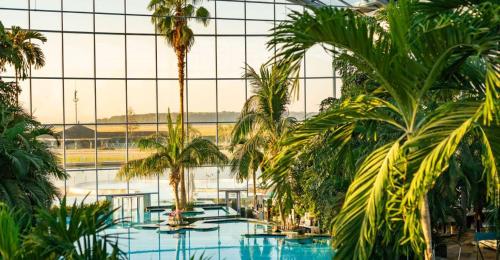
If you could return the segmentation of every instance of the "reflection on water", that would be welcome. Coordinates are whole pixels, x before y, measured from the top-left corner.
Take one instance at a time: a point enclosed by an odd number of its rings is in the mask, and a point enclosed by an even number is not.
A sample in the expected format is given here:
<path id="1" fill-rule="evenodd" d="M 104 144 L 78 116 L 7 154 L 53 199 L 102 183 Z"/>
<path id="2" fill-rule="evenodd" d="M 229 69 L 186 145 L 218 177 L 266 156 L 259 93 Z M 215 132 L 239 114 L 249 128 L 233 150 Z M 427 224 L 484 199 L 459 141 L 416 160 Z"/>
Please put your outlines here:
<path id="1" fill-rule="evenodd" d="M 265 233 L 270 227 L 253 223 L 243 222 L 232 222 L 230 223 L 221 223 L 218 230 L 205 232 L 190 231 L 180 234 L 161 234 L 153 230 L 142 230 L 131 228 L 115 228 L 113 232 L 123 232 L 119 240 L 119 245 L 127 254 L 130 259 L 178 259 L 187 260 L 195 254 L 196 258 L 203 254 L 213 260 L 232 259 L 254 260 L 267 259 L 332 259 L 332 252 L 329 240 L 318 240 L 314 243 L 308 244 L 300 244 L 287 241 L 283 238 L 267 237 L 258 237 L 248 238 L 241 235 L 248 234 L 256 234 Z"/>

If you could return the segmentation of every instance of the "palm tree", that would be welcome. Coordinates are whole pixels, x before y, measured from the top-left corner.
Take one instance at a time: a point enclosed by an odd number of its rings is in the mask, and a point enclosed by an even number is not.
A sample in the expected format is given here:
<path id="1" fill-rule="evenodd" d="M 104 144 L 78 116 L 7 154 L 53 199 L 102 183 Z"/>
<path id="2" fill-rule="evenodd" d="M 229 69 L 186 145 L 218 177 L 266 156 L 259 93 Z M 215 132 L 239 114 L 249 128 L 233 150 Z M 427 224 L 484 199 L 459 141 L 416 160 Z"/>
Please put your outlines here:
<path id="1" fill-rule="evenodd" d="M 246 139 L 240 140 L 240 144 L 236 145 L 232 150 L 233 156 L 230 163 L 231 167 L 231 171 L 236 177 L 240 181 L 250 178 L 251 175 L 253 179 L 253 192 L 254 196 L 253 203 L 253 207 L 256 208 L 257 206 L 257 188 L 256 173 L 263 163 L 264 155 L 261 151 L 261 147 L 259 147 L 264 141 L 257 136 L 253 136 L 247 140 Z"/>
<path id="2" fill-rule="evenodd" d="M 399 1 L 389 4 L 385 10 L 386 21 L 380 22 L 350 10 L 342 10 L 330 7 L 314 9 L 309 13 L 291 15 L 291 20 L 283 23 L 275 31 L 270 44 L 279 46 L 277 58 L 298 68 L 306 50 L 319 43 L 334 48 L 339 52 L 338 58 L 347 61 L 365 73 L 378 84 L 377 91 L 345 101 L 340 107 L 330 110 L 307 122 L 286 142 L 290 145 L 274 158 L 273 174 L 282 174 L 294 159 L 301 146 L 325 131 L 336 133 L 329 142 L 341 144 L 352 140 L 352 130 L 362 122 L 374 122 L 392 128 L 397 137 L 371 151 L 357 167 L 355 177 L 346 194 L 343 206 L 333 225 L 334 246 L 338 249 L 336 257 L 343 258 L 368 259 L 386 248 L 393 257 L 399 255 L 432 258 L 429 204 L 427 195 L 438 179 L 449 166 L 450 159 L 465 136 L 471 132 L 479 132 L 485 179 L 487 183 L 487 197 L 492 204 L 500 206 L 500 177 L 498 167 L 500 159 L 500 145 L 498 137 L 500 116 L 500 93 L 498 75 L 498 50 L 500 37 L 495 31 L 500 28 L 492 8 L 495 4 L 487 1 L 478 4 L 463 0 L 451 2 L 435 1 Z"/>
<path id="3" fill-rule="evenodd" d="M 236 147 L 235 161 L 242 175 L 247 177 L 249 172 L 255 173 L 258 165 L 263 172 L 263 179 L 265 183 L 272 176 L 266 175 L 266 160 L 278 152 L 280 142 L 293 128 L 296 123 L 296 119 L 287 116 L 287 107 L 290 102 L 290 93 L 294 86 L 294 82 L 290 77 L 290 68 L 284 65 L 280 66 L 272 65 L 268 66 L 262 65 L 259 72 L 255 71 L 251 66 L 247 68 L 245 75 L 253 89 L 253 94 L 245 103 L 232 133 L 232 147 Z M 282 200 L 286 197 L 287 205 L 291 205 L 291 197 L 285 195 L 290 195 L 290 193 L 281 191 L 289 190 L 289 182 L 272 183 L 276 200 Z M 282 203 L 278 203 L 283 221 L 284 219 L 284 209 Z"/>
<path id="4" fill-rule="evenodd" d="M 9 63 L 14 66 L 15 74 L 15 81 L 17 87 L 19 79 L 24 79 L 28 76 L 29 69 L 32 65 L 36 69 L 43 67 L 45 64 L 45 57 L 41 48 L 36 42 L 37 40 L 43 43 L 47 41 L 46 37 L 42 33 L 29 30 L 25 30 L 18 26 L 12 26 L 11 30 L 7 31 L 7 36 L 12 43 L 12 55 Z"/>
<path id="5" fill-rule="evenodd" d="M 59 192 L 50 179 L 63 179 L 67 178 L 67 174 L 59 166 L 57 157 L 51 152 L 46 144 L 37 139 L 42 135 L 54 135 L 50 128 L 43 126 L 26 114 L 19 107 L 12 107 L 0 102 L 0 170 L 0 180 L 0 200 L 10 206 L 15 206 L 28 212 L 33 212 L 36 207 L 49 207 Z"/>
<path id="6" fill-rule="evenodd" d="M 207 9 L 201 6 L 197 6 L 199 0 L 151 0 L 147 9 L 154 11 L 151 20 L 157 29 L 159 33 L 163 34 L 167 42 L 174 50 L 177 57 L 180 107 L 179 110 L 179 116 L 184 123 L 184 76 L 185 58 L 188 52 L 194 43 L 194 33 L 188 25 L 188 21 L 193 20 L 201 23 L 207 27 L 210 15 Z M 180 174 L 181 202 L 184 206 L 186 202 L 186 192 L 183 169 L 180 169 Z M 181 143 L 184 143 L 184 124 L 181 124 Z"/>
<path id="7" fill-rule="evenodd" d="M 144 138 L 138 141 L 138 147 L 141 149 L 153 149 L 157 151 L 146 158 L 131 161 L 122 167 L 118 173 L 118 178 L 125 179 L 148 177 L 161 174 L 168 169 L 170 170 L 169 180 L 172 187 L 175 198 L 175 205 L 177 209 L 183 209 L 185 206 L 179 198 L 179 186 L 181 169 L 187 167 L 197 167 L 206 164 L 226 163 L 227 158 L 218 148 L 215 144 L 208 140 L 200 138 L 195 138 L 184 144 L 182 141 L 182 123 L 179 117 L 174 125 L 169 111 L 167 118 L 167 131 L 165 136 Z"/>
<path id="8" fill-rule="evenodd" d="M 4 71 L 5 70 L 5 66 L 11 58 L 12 56 L 12 43 L 9 37 L 8 36 L 4 26 L 2 22 L 0 20 L 0 71 Z"/>

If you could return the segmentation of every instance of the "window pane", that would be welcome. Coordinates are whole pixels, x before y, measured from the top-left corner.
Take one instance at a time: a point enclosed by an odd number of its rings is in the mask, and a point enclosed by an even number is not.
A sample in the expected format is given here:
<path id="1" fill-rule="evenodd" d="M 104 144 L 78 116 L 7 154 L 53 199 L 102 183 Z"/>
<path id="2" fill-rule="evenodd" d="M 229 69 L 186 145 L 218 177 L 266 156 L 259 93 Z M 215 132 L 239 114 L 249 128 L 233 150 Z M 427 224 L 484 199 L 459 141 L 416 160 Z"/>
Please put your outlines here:
<path id="1" fill-rule="evenodd" d="M 307 84 L 306 99 L 306 111 L 308 117 L 317 114 L 319 111 L 320 105 L 323 100 L 333 95 L 333 79 L 306 79 Z"/>
<path id="2" fill-rule="evenodd" d="M 293 13 L 293 11 L 302 12 L 304 7 L 299 5 L 294 5 L 288 4 L 290 5 L 282 4 L 278 4 L 275 6 L 276 10 L 276 20 L 286 20 L 290 19 L 288 16 L 288 15 Z"/>
<path id="3" fill-rule="evenodd" d="M 32 79 L 32 106 L 33 116 L 38 120 L 44 124 L 63 124 L 63 115 L 62 111 L 63 107 L 62 88 L 62 80 L 42 79 Z"/>
<path id="4" fill-rule="evenodd" d="M 65 131 L 65 140 L 64 140 L 66 152 L 66 168 L 74 169 L 83 168 L 81 169 L 95 168 L 95 154 L 96 150 L 95 143 L 95 127 L 92 125 L 67 125 Z M 95 179 L 95 171 L 94 175 L 93 179 Z"/>
<path id="5" fill-rule="evenodd" d="M 234 174 L 232 174 L 229 167 L 219 167 L 219 188 L 222 189 L 229 189 L 233 188 L 246 189 L 246 181 L 240 182 L 235 179 Z M 225 194 L 221 192 L 220 197 L 221 199 L 225 199 L 224 195 Z M 246 192 L 242 192 L 241 194 L 243 198 L 244 197 L 246 196 Z"/>
<path id="6" fill-rule="evenodd" d="M 28 28 L 28 13 L 27 11 L 7 10 L 0 10 L 0 20 L 3 24 L 5 28 L 9 28 L 13 26 L 19 26 L 23 28 Z"/>
<path id="7" fill-rule="evenodd" d="M 303 120 L 305 116 L 305 105 L 304 96 L 305 90 L 303 82 L 303 80 L 300 80 L 300 84 L 299 89 L 298 98 L 293 96 L 291 98 L 291 103 L 289 106 L 289 116 L 294 117 L 298 120 Z"/>
<path id="8" fill-rule="evenodd" d="M 226 156 L 231 157 L 231 153 L 229 150 L 231 142 L 232 136 L 232 132 L 235 125 L 234 123 L 225 123 L 223 124 L 218 124 L 218 143 L 219 147 Z"/>
<path id="9" fill-rule="evenodd" d="M 76 124 L 83 123 L 93 123 L 95 122 L 94 81 L 92 80 L 64 80 L 65 86 L 65 122 L 68 124 L 72 123 Z"/>
<path id="10" fill-rule="evenodd" d="M 188 86 L 188 104 L 187 111 L 189 111 L 188 116 L 188 122 L 216 122 L 216 103 L 215 80 L 190 80 Z"/>
<path id="11" fill-rule="evenodd" d="M 256 3 L 247 3 L 247 14 L 246 18 L 249 19 L 270 20 L 274 20 L 274 5 L 272 4 Z"/>
<path id="12" fill-rule="evenodd" d="M 245 80 L 218 80 L 218 104 L 219 122 L 236 122 L 245 101 Z"/>
<path id="13" fill-rule="evenodd" d="M 124 25 L 124 16 L 120 15 L 100 15 L 96 14 L 95 17 L 95 22 L 96 32 L 106 32 L 119 33 L 123 33 L 125 28 Z"/>
<path id="14" fill-rule="evenodd" d="M 37 137 L 37 139 L 46 144 L 51 152 L 56 156 L 57 160 L 57 164 L 61 167 L 63 167 L 64 160 L 63 155 L 64 157 L 62 142 L 57 141 L 62 139 L 63 133 L 62 133 L 64 129 L 63 128 L 62 126 L 52 126 L 52 129 L 55 134 L 56 137 L 49 135 L 42 135 Z"/>
<path id="15" fill-rule="evenodd" d="M 195 168 L 189 169 L 190 190 L 189 194 L 191 199 L 202 200 L 216 200 L 217 196 L 217 167 L 197 167 Z"/>
<path id="16" fill-rule="evenodd" d="M 75 31 L 92 32 L 93 30 L 93 17 L 91 14 L 69 13 L 65 13 L 63 14 L 64 24 L 64 30 L 67 31 Z"/>
<path id="17" fill-rule="evenodd" d="M 118 35 L 96 35 L 96 71 L 97 77 L 124 77 L 125 64 L 124 59 L 125 52 L 124 41 L 124 36 Z"/>
<path id="18" fill-rule="evenodd" d="M 326 52 L 320 45 L 316 45 L 308 50 L 306 53 L 306 57 L 305 61 L 306 67 L 306 77 L 333 77 L 332 58 L 331 54 Z"/>
<path id="19" fill-rule="evenodd" d="M 244 21 L 240 20 L 217 20 L 217 34 L 220 35 L 235 35 L 233 34 L 243 35 L 245 30 L 244 25 L 245 27 Z"/>
<path id="20" fill-rule="evenodd" d="M 64 36 L 64 57 L 65 77 L 93 77 L 94 71 L 94 63 L 93 36 L 89 34 L 76 34 L 66 33 Z"/>
<path id="21" fill-rule="evenodd" d="M 30 5 L 31 9 L 51 10 L 61 10 L 61 0 L 45 0 L 41 1 L 33 0 L 29 0 L 31 1 Z"/>
<path id="22" fill-rule="evenodd" d="M 158 58 L 157 56 L 158 76 L 160 78 L 174 78 L 174 79 L 178 78 L 177 58 L 171 46 L 167 42 L 164 38 L 158 36 L 157 41 L 157 52 Z"/>
<path id="23" fill-rule="evenodd" d="M 47 41 L 41 47 L 44 54 L 46 61 L 45 66 L 39 69 L 32 70 L 32 76 L 62 77 L 62 48 L 61 33 L 44 33 L 47 39 Z"/>
<path id="24" fill-rule="evenodd" d="M 40 30 L 61 30 L 61 14 L 58 12 L 51 12 L 35 11 L 31 11 L 31 29 Z"/>
<path id="25" fill-rule="evenodd" d="M 91 0 L 77 0 L 79 1 L 71 0 L 63 0 L 63 9 L 69 11 L 81 11 L 92 12 L 93 8 L 93 1 Z"/>
<path id="26" fill-rule="evenodd" d="M 9 8 L 22 8 L 27 9 L 28 7 L 28 0 L 2 0 L 1 5 L 2 3 L 2 7 Z"/>
<path id="27" fill-rule="evenodd" d="M 215 20 L 213 19 L 209 19 L 208 23 L 206 26 L 202 23 L 198 22 L 195 20 L 191 20 L 190 24 L 189 25 L 195 35 L 203 34 L 207 34 L 211 35 L 215 34 Z"/>
<path id="28" fill-rule="evenodd" d="M 68 203 L 73 203 L 73 201 L 81 202 L 85 198 L 85 203 L 91 203 L 96 201 L 96 170 L 76 170 L 68 172 L 70 176 L 66 182 L 66 194 Z"/>
<path id="29" fill-rule="evenodd" d="M 188 127 L 188 134 L 190 139 L 197 138 L 201 138 L 209 140 L 215 143 L 216 141 L 216 124 L 189 124 Z"/>
<path id="30" fill-rule="evenodd" d="M 269 38 L 263 37 L 247 37 L 247 63 L 252 67 L 257 70 L 259 69 L 261 65 L 267 62 L 272 56 L 271 52 L 267 50 L 266 43 Z"/>
<path id="31" fill-rule="evenodd" d="M 29 80 L 25 80 L 19 82 L 21 88 L 21 92 L 19 96 L 19 103 L 22 108 L 29 114 L 31 110 L 30 105 L 30 82 Z"/>
<path id="32" fill-rule="evenodd" d="M 120 167 L 125 161 L 126 154 L 125 133 L 126 129 L 125 125 L 97 125 L 97 167 Z M 101 184 L 101 178 L 99 178 L 99 184 Z M 108 181 L 107 177 L 105 181 Z"/>
<path id="33" fill-rule="evenodd" d="M 95 0 L 95 8 L 96 12 L 118 13 L 123 13 L 124 11 L 124 1 L 122 0 Z"/>
<path id="34" fill-rule="evenodd" d="M 154 80 L 129 80 L 127 88 L 128 92 L 128 122 L 133 123 L 156 122 L 156 85 Z"/>
<path id="35" fill-rule="evenodd" d="M 155 32 L 155 28 L 153 24 L 152 25 L 151 20 L 149 16 L 128 16 L 126 17 L 127 21 L 127 32 L 130 33 L 140 33 L 144 34 L 145 33 L 149 33 L 153 34 Z"/>
<path id="36" fill-rule="evenodd" d="M 128 157 L 129 161 L 133 160 L 142 159 L 151 155 L 156 151 L 153 149 L 142 150 L 138 146 L 138 141 L 144 138 L 149 137 L 156 136 L 157 126 L 154 124 L 130 124 L 129 122 L 128 129 L 128 143 L 129 141 L 128 147 L 129 153 Z"/>
<path id="37" fill-rule="evenodd" d="M 218 54 L 217 64 L 218 72 L 218 78 L 241 78 L 244 73 L 245 59 L 245 41 L 243 37 L 218 37 L 217 49 L 218 49 L 217 56 Z"/>
<path id="38" fill-rule="evenodd" d="M 274 22 L 272 21 L 247 21 L 247 34 L 250 35 L 266 35 L 270 34 L 272 29 L 274 26 Z"/>
<path id="39" fill-rule="evenodd" d="M 126 0 L 126 9 L 127 13 L 132 14 L 151 14 L 152 12 L 147 9 L 148 3 L 149 5 L 150 0 Z"/>
<path id="40" fill-rule="evenodd" d="M 127 36 L 127 64 L 128 68 L 127 73 L 127 77 L 132 78 L 154 78 L 156 73 L 155 72 L 155 38 L 152 36 Z"/>
<path id="41" fill-rule="evenodd" d="M 215 78 L 215 37 L 197 37 L 195 42 L 191 50 L 188 54 L 188 71 L 187 76 L 190 78 Z"/>
<path id="42" fill-rule="evenodd" d="M 98 169 L 98 195 L 115 194 L 127 194 L 127 182 L 124 180 L 118 180 L 116 176 L 118 169 Z M 108 156 L 111 154 L 111 150 L 109 150 L 102 156 Z M 101 196 L 99 199 L 103 199 Z"/>
<path id="43" fill-rule="evenodd" d="M 13 79 L 7 79 L 7 81 L 11 81 L 14 82 L 15 75 L 15 71 L 13 66 L 9 64 L 6 64 L 5 67 L 5 71 L 0 71 L 0 75 L 2 75 L 2 77 L 10 77 Z"/>
<path id="44" fill-rule="evenodd" d="M 244 6 L 243 2 L 218 1 L 217 2 L 217 17 L 220 18 L 244 18 Z"/>
<path id="45" fill-rule="evenodd" d="M 172 114 L 173 119 L 179 111 L 180 102 L 179 99 L 179 86 L 177 80 L 158 80 L 158 107 L 159 119 L 162 123 L 166 122 L 166 116 L 169 109 Z M 186 96 L 183 98 L 186 99 Z"/>
<path id="46" fill-rule="evenodd" d="M 125 116 L 126 110 L 125 103 L 125 81 L 121 80 L 97 80 L 97 91 L 96 95 L 97 103 L 97 117 L 98 123 L 125 123 Z"/>

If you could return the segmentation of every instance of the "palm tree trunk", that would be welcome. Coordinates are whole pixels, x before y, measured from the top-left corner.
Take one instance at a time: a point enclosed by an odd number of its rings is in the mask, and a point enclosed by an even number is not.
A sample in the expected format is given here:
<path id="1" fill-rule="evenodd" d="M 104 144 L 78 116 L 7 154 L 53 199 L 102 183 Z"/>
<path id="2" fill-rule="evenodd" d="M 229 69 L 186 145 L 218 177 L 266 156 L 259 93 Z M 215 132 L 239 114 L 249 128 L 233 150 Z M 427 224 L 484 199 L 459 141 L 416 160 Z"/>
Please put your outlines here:
<path id="1" fill-rule="evenodd" d="M 257 209 L 257 196 L 256 191 L 257 193 L 256 182 L 256 171 L 253 171 L 253 190 L 254 200 L 253 198 L 254 209 Z"/>
<path id="2" fill-rule="evenodd" d="M 422 228 L 426 247 L 425 250 L 425 259 L 427 260 L 431 260 L 433 259 L 432 250 L 432 243 L 431 224 L 430 213 L 427 194 L 426 194 L 424 198 L 421 200 L 420 211 L 420 221 Z"/>
<path id="3" fill-rule="evenodd" d="M 19 83 L 18 77 L 18 73 L 16 69 L 15 72 L 15 76 L 16 92 L 16 106 L 19 106 L 19 91 L 18 93 L 17 89 L 19 89 L 18 81 Z"/>
<path id="4" fill-rule="evenodd" d="M 173 186 L 174 198 L 175 202 L 176 210 L 179 210 L 180 209 L 180 205 L 178 189 L 178 183 L 174 183 Z"/>
<path id="5" fill-rule="evenodd" d="M 278 206 L 279 211 L 282 224 L 283 228 L 283 229 L 287 229 L 286 225 L 286 221 L 283 208 L 281 201 L 280 203 L 279 201 Z"/>
<path id="6" fill-rule="evenodd" d="M 181 125 L 181 142 L 184 146 L 185 133 L 184 126 L 184 77 L 185 55 L 185 49 L 182 47 L 178 47 L 176 51 L 178 62 L 178 72 L 179 92 L 180 106 L 179 110 L 179 114 Z M 186 190 L 185 183 L 184 170 L 185 169 L 181 168 L 180 173 L 180 204 L 181 208 L 184 208 L 186 204 Z"/>

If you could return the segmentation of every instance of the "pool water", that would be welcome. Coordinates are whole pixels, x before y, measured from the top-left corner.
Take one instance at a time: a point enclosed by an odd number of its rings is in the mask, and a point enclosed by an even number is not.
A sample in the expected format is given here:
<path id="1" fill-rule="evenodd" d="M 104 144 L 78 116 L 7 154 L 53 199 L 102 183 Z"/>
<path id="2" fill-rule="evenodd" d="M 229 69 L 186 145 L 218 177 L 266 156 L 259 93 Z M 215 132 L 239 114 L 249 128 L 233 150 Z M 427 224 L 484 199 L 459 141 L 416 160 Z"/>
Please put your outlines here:
<path id="1" fill-rule="evenodd" d="M 155 230 L 147 230 L 132 228 L 116 227 L 112 229 L 110 233 L 121 233 L 119 237 L 119 246 L 127 255 L 131 259 L 188 259 L 194 255 L 196 260 L 203 252 L 205 257 L 215 260 L 224 259 L 228 260 L 237 259 L 249 260 L 270 259 L 332 259 L 333 255 L 329 239 L 314 239 L 314 243 L 302 244 L 289 241 L 282 237 L 254 237 L 248 238 L 242 235 L 264 233 L 272 227 L 251 222 L 241 221 L 227 221 L 218 223 L 219 229 L 212 231 L 187 231 L 177 234 L 171 234 L 159 233 Z"/>

